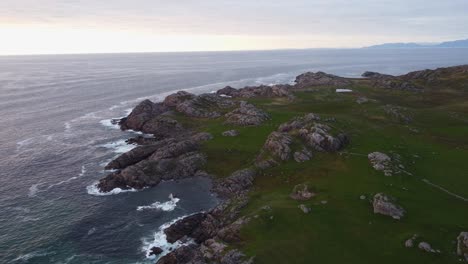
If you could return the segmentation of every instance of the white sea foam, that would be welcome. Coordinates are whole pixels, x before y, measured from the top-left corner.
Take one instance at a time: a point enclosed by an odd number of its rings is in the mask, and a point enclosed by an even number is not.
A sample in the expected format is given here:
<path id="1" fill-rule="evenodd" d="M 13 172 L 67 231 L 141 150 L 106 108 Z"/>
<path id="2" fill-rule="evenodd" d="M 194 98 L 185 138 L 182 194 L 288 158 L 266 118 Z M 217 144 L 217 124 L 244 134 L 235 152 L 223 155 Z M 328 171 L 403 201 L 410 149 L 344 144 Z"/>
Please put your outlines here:
<path id="1" fill-rule="evenodd" d="M 55 254 L 55 252 L 41 251 L 35 251 L 33 252 L 21 255 L 14 259 L 13 262 L 17 262 L 15 261 L 22 262 L 26 262 L 33 258 L 38 257 L 46 256 L 51 254 Z"/>
<path id="2" fill-rule="evenodd" d="M 85 175 L 86 173 L 86 167 L 83 165 L 80 172 L 77 176 L 74 176 L 66 180 L 58 182 L 58 183 L 53 184 L 48 187 L 47 186 L 47 190 L 55 186 L 58 186 L 69 182 L 79 178 Z"/>
<path id="3" fill-rule="evenodd" d="M 38 185 L 39 186 L 43 183 L 39 183 L 37 184 L 32 184 L 34 185 L 30 186 L 28 196 L 31 197 L 37 196 L 36 195 L 39 191 Z"/>
<path id="4" fill-rule="evenodd" d="M 130 144 L 127 143 L 125 139 L 123 139 L 117 141 L 101 145 L 100 146 L 105 148 L 112 149 L 114 153 L 119 153 L 119 154 L 127 152 L 131 150 L 136 147 L 136 145 Z"/>
<path id="5" fill-rule="evenodd" d="M 160 226 L 157 232 L 155 232 L 152 238 L 144 238 L 142 241 L 143 245 L 142 250 L 145 254 L 147 258 L 157 261 L 160 258 L 164 256 L 174 250 L 182 246 L 187 245 L 194 243 L 193 240 L 188 240 L 184 242 L 178 241 L 174 243 L 168 243 L 166 235 L 163 230 L 169 227 L 176 222 L 188 216 L 182 216 L 175 219 Z M 163 252 L 157 256 L 151 255 L 151 248 L 156 247 L 162 248 Z"/>
<path id="6" fill-rule="evenodd" d="M 177 204 L 180 200 L 181 199 L 174 197 L 171 193 L 169 196 L 169 201 L 163 202 L 164 203 L 158 202 L 156 202 L 150 205 L 146 206 L 139 206 L 137 207 L 137 211 L 142 211 L 148 209 L 158 210 L 167 211 L 172 211 L 176 208 Z"/>
<path id="7" fill-rule="evenodd" d="M 98 182 L 93 183 L 93 184 L 86 187 L 87 191 L 88 194 L 96 196 L 103 196 L 114 195 L 127 192 L 136 192 L 139 190 L 133 189 L 135 188 L 127 189 L 116 188 L 108 192 L 101 192 L 97 186 L 98 184 Z"/>

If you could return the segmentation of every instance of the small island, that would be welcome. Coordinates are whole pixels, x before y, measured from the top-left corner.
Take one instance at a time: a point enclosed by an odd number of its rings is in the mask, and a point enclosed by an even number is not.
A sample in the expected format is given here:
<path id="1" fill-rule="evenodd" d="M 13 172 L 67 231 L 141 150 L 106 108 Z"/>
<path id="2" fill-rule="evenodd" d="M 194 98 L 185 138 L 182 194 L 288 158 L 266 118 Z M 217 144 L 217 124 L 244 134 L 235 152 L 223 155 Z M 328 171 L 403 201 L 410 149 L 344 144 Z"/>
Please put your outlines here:
<path id="1" fill-rule="evenodd" d="M 170 95 L 162 102 L 143 101 L 126 117 L 118 121 L 121 129 L 140 131 L 146 135 L 128 140 L 138 146 L 109 163 L 105 168 L 113 171 L 97 184 L 101 192 L 109 192 L 116 188 L 137 190 L 155 186 L 161 182 L 197 176 L 208 177 L 213 181 L 212 191 L 223 201 L 209 212 L 199 212 L 177 221 L 164 230 L 168 243 L 175 243 L 171 251 L 153 248 L 158 263 L 290 263 L 342 263 L 440 263 L 453 263 L 468 259 L 468 194 L 468 162 L 468 65 L 419 71 L 399 76 L 370 72 L 363 73 L 363 78 L 345 78 L 321 72 L 298 75 L 293 85 L 254 86 L 241 88 L 225 87 L 216 92 L 197 95 L 182 91 Z"/>

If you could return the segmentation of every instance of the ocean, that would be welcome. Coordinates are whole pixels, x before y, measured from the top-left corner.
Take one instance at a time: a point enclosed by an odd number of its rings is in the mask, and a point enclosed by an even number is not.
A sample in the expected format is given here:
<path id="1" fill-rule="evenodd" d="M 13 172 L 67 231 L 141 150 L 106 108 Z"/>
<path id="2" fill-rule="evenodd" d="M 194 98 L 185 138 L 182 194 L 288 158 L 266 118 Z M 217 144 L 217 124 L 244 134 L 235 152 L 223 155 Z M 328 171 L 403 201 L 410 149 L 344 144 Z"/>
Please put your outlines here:
<path id="1" fill-rule="evenodd" d="M 197 178 L 162 183 L 157 187 L 139 191 L 115 192 L 103 196 L 93 185 L 107 173 L 103 168 L 108 161 L 133 147 L 124 141 L 138 133 L 130 131 L 123 132 L 111 123 L 111 119 L 125 116 L 140 101 L 147 98 L 156 101 L 177 90 L 185 90 L 195 93 L 211 92 L 229 85 L 236 87 L 264 84 L 291 83 L 296 75 L 306 71 L 319 71 L 350 77 L 356 77 L 368 70 L 391 74 L 402 74 L 409 71 L 468 63 L 468 49 L 365 49 L 338 49 L 220 52 L 74 55 L 0 56 L 0 147 L 0 263 L 154 263 L 156 259 L 147 257 L 148 249 L 153 245 L 164 245 L 164 237 L 160 231 L 160 227 L 180 217 L 211 208 L 217 204 L 217 198 L 209 193 L 211 183 L 206 179 Z"/>

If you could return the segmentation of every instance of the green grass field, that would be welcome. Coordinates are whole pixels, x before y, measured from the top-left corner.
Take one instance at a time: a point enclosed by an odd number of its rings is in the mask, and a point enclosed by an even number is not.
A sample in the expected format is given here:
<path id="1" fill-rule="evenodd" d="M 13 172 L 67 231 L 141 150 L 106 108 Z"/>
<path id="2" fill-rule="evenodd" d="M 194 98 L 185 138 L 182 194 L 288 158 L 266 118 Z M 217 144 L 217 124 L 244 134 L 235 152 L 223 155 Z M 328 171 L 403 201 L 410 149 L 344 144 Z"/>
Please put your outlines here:
<path id="1" fill-rule="evenodd" d="M 243 242 L 235 246 L 254 258 L 257 263 L 458 263 L 460 258 L 455 255 L 456 246 L 455 240 L 460 231 L 468 231 L 468 202 L 453 196 L 423 181 L 425 179 L 457 195 L 468 198 L 468 94 L 466 90 L 448 89 L 436 89 L 422 93 L 383 90 L 372 88 L 360 81 L 355 81 L 354 93 L 336 94 L 332 88 L 322 88 L 311 91 L 295 92 L 296 100 L 292 102 L 282 99 L 251 99 L 250 102 L 269 113 L 273 119 L 258 127 L 237 127 L 223 124 L 223 120 L 192 120 L 179 118 L 184 124 L 214 134 L 214 139 L 205 143 L 203 150 L 208 156 L 207 171 L 219 177 L 224 177 L 235 171 L 252 165 L 268 135 L 281 124 L 296 116 L 311 112 L 318 114 L 323 118 L 334 117 L 337 121 L 328 124 L 348 133 L 352 141 L 342 152 L 330 154 L 314 152 L 314 156 L 310 161 L 300 164 L 293 161 L 283 163 L 279 166 L 260 172 L 255 181 L 249 204 L 241 213 L 253 219 L 242 230 Z M 399 154 L 407 172 L 388 177 L 372 169 L 366 155 L 375 151 Z M 371 202 L 372 195 L 381 192 L 394 196 L 408 213 L 399 222 L 387 216 L 373 214 Z M 313 208 L 309 214 L 305 214 L 297 207 L 301 203 L 288 197 L 294 186 L 300 183 L 306 183 L 319 195 L 303 203 Z M 404 248 L 404 241 L 417 233 L 423 241 L 430 243 L 434 249 L 439 249 L 442 253 L 427 253 L 416 248 Z M 404 107 L 413 120 L 406 125 L 387 114 L 382 107 L 388 104 Z M 236 137 L 222 137 L 221 132 L 236 128 L 241 134 Z M 360 105 L 355 102 L 360 95 L 374 100 Z M 267 205 L 271 207 L 271 211 L 260 209 Z M 364 194 L 366 199 L 359 199 Z"/>

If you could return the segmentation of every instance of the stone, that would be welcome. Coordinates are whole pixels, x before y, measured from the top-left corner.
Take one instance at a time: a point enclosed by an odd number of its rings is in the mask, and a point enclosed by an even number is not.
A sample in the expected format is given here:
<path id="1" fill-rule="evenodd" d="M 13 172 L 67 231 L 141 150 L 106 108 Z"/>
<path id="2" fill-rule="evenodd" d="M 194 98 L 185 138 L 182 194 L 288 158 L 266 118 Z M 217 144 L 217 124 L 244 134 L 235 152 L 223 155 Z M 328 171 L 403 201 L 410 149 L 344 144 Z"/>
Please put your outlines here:
<path id="1" fill-rule="evenodd" d="M 412 122 L 412 118 L 408 113 L 408 109 L 400 106 L 390 105 L 388 104 L 382 107 L 386 114 L 388 114 L 390 117 L 399 122 L 401 122 L 405 124 L 408 124 Z"/>
<path id="2" fill-rule="evenodd" d="M 180 104 L 188 100 L 191 100 L 195 98 L 195 95 L 185 91 L 179 91 L 175 93 L 168 96 L 167 96 L 163 102 L 164 105 L 168 107 L 175 107 Z"/>
<path id="3" fill-rule="evenodd" d="M 415 240 L 416 240 L 418 236 L 419 235 L 415 234 L 413 236 L 405 241 L 405 246 L 406 248 L 410 248 L 414 247 Z"/>
<path id="4" fill-rule="evenodd" d="M 369 102 L 369 99 L 365 97 L 359 97 L 356 99 L 356 103 L 361 104 L 363 104 Z"/>
<path id="5" fill-rule="evenodd" d="M 206 217 L 206 213 L 198 213 L 191 215 L 179 220 L 164 230 L 165 235 L 166 233 L 166 238 L 169 243 L 174 243 L 182 238 L 186 236 L 190 236 L 192 233 L 200 224 Z"/>
<path id="6" fill-rule="evenodd" d="M 130 129 L 138 131 L 142 131 L 142 128 L 145 123 L 151 119 L 164 113 L 170 109 L 161 103 L 154 103 L 149 100 L 144 100 L 137 105 L 127 117 L 123 118 L 119 122 L 121 129 L 125 130 Z"/>
<path id="7" fill-rule="evenodd" d="M 257 126 L 270 119 L 270 116 L 266 113 L 253 105 L 243 101 L 241 101 L 239 107 L 230 112 L 225 115 L 226 119 L 226 124 L 229 124 L 243 126 Z"/>
<path id="8" fill-rule="evenodd" d="M 230 137 L 234 137 L 239 135 L 239 132 L 236 130 L 227 130 L 229 131 L 225 131 L 221 134 L 224 136 Z"/>
<path id="9" fill-rule="evenodd" d="M 387 154 L 380 152 L 373 152 L 369 154 L 368 153 L 368 158 L 372 166 L 375 170 L 384 172 L 385 176 L 392 176 L 393 172 L 393 169 L 392 160 Z"/>
<path id="10" fill-rule="evenodd" d="M 461 232 L 457 238 L 457 255 L 464 257 L 467 262 L 468 260 L 468 232 Z"/>
<path id="11" fill-rule="evenodd" d="M 143 124 L 141 128 L 141 131 L 148 134 L 153 134 L 155 138 L 160 139 L 171 137 L 177 137 L 187 132 L 187 131 L 179 122 L 172 118 L 168 116 L 161 115 L 150 119 Z"/>
<path id="12" fill-rule="evenodd" d="M 307 72 L 296 77 L 295 82 L 294 89 L 303 89 L 312 87 L 323 86 L 329 86 L 338 87 L 351 85 L 351 81 L 345 78 L 333 75 L 322 72 L 312 73 L 314 72 Z"/>
<path id="13" fill-rule="evenodd" d="M 184 101 L 176 106 L 176 110 L 190 117 L 203 118 L 216 118 L 222 116 L 221 111 L 224 109 L 228 109 L 234 107 L 235 103 L 231 100 L 227 98 L 222 97 L 215 94 L 203 94 L 198 96 L 197 96 L 192 99 Z"/>
<path id="14" fill-rule="evenodd" d="M 208 141 L 213 139 L 213 135 L 207 132 L 199 132 L 201 133 L 197 133 L 191 136 L 191 139 L 197 142 L 199 142 Z"/>
<path id="15" fill-rule="evenodd" d="M 312 156 L 312 152 L 311 152 L 305 148 L 303 148 L 302 151 L 298 151 L 293 154 L 294 159 L 295 161 L 300 163 L 303 162 L 310 160 Z"/>
<path id="16" fill-rule="evenodd" d="M 157 256 L 163 252 L 163 250 L 159 247 L 152 247 L 150 250 L 150 255 L 149 253 L 150 257 L 152 255 Z"/>
<path id="17" fill-rule="evenodd" d="M 253 169 L 248 168 L 248 169 L 239 170 L 233 173 L 228 177 L 218 182 L 215 182 L 213 189 L 217 194 L 221 196 L 228 197 L 238 195 L 247 190 L 253 185 L 253 181 L 256 173 Z"/>
<path id="18" fill-rule="evenodd" d="M 308 200 L 313 197 L 315 196 L 315 194 L 309 191 L 308 188 L 307 184 L 299 184 L 294 187 L 292 192 L 290 195 L 291 198 L 295 200 Z"/>
<path id="19" fill-rule="evenodd" d="M 308 207 L 303 204 L 301 204 L 298 206 L 300 210 L 306 214 L 308 214 L 311 210 L 312 209 Z"/>
<path id="20" fill-rule="evenodd" d="M 237 98 L 249 98 L 262 97 L 267 98 L 282 97 L 286 97 L 291 98 L 292 96 L 290 89 L 290 85 L 274 85 L 270 86 L 263 85 L 259 86 L 248 86 L 240 89 L 236 89 L 229 86 L 226 87 L 217 91 L 217 95 L 223 95 L 232 97 Z"/>
<path id="21" fill-rule="evenodd" d="M 360 198 L 361 200 L 365 200 L 366 198 L 366 196 L 365 195 L 361 195 Z"/>
<path id="22" fill-rule="evenodd" d="M 290 146 L 292 143 L 292 139 L 288 134 L 274 131 L 268 137 L 263 147 L 264 150 L 269 152 L 275 157 L 283 161 L 289 160 L 291 156 L 291 150 Z"/>
<path id="23" fill-rule="evenodd" d="M 389 196 L 382 193 L 379 193 L 374 196 L 373 201 L 373 205 L 374 213 L 382 214 L 383 215 L 390 216 L 393 218 L 398 220 L 402 218 L 405 214 L 405 210 L 400 206 L 395 204 L 395 198 Z"/>
<path id="24" fill-rule="evenodd" d="M 147 158 L 153 154 L 160 146 L 158 143 L 154 145 L 149 145 L 139 146 L 127 152 L 122 154 L 118 157 L 106 165 L 105 169 L 108 170 L 123 169 L 129 166 L 137 163 Z"/>
<path id="25" fill-rule="evenodd" d="M 429 243 L 423 241 L 418 244 L 418 248 L 424 251 L 434 253 L 436 252 L 431 246 Z"/>

